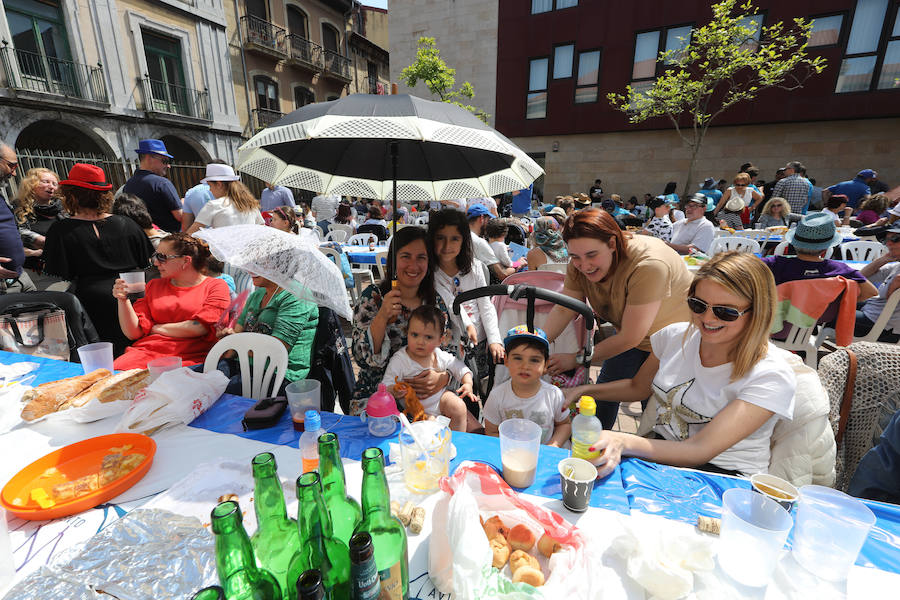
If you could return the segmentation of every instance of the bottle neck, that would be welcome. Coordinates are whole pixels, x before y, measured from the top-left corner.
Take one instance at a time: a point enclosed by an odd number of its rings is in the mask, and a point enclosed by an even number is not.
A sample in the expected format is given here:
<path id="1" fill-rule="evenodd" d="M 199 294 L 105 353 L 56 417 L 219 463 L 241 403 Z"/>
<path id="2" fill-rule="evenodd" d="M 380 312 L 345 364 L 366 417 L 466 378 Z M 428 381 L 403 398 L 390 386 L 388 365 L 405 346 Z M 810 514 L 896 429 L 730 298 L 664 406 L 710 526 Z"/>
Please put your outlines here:
<path id="1" fill-rule="evenodd" d="M 219 532 L 215 537 L 216 563 L 220 581 L 225 581 L 233 574 L 242 569 L 257 567 L 249 538 L 242 524 L 234 514 L 223 518 L 228 520 L 217 527 Z"/>
<path id="2" fill-rule="evenodd" d="M 390 498 L 388 486 L 383 464 L 380 459 L 363 459 L 363 475 L 361 492 L 363 514 L 368 515 L 379 512 L 390 514 Z"/>
<path id="3" fill-rule="evenodd" d="M 342 497 L 346 495 L 345 484 L 345 478 L 342 463 L 340 457 L 337 442 L 319 443 L 319 470 L 325 498 L 337 497 Z"/>
<path id="4" fill-rule="evenodd" d="M 332 534 L 332 526 L 318 485 L 299 488 L 298 498 L 299 502 L 298 525 L 301 542 L 315 538 L 330 538 Z"/>
<path id="5" fill-rule="evenodd" d="M 280 523 L 287 521 L 287 515 L 284 495 L 280 480 L 273 469 L 269 469 L 268 472 L 262 472 L 254 471 L 255 487 L 255 500 L 254 504 L 258 525 L 260 531 L 272 528 Z"/>

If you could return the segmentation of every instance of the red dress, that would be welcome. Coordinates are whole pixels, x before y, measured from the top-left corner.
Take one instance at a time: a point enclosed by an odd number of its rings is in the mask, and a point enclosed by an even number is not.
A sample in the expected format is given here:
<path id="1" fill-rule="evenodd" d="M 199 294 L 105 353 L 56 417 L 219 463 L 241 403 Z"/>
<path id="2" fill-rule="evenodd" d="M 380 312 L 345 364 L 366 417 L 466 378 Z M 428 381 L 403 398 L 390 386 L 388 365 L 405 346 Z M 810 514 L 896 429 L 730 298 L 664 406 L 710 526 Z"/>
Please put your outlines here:
<path id="1" fill-rule="evenodd" d="M 180 356 L 184 367 L 203 363 L 208 352 L 216 342 L 215 323 L 230 304 L 230 296 L 227 284 L 222 279 L 207 277 L 198 285 L 191 287 L 179 287 L 172 285 L 169 279 L 155 279 L 147 282 L 145 296 L 133 304 L 143 336 L 134 342 L 114 361 L 114 368 L 118 370 L 145 368 L 148 361 L 165 356 Z M 153 325 L 175 323 L 189 320 L 195 320 L 207 326 L 209 332 L 204 337 L 178 338 L 149 333 Z"/>

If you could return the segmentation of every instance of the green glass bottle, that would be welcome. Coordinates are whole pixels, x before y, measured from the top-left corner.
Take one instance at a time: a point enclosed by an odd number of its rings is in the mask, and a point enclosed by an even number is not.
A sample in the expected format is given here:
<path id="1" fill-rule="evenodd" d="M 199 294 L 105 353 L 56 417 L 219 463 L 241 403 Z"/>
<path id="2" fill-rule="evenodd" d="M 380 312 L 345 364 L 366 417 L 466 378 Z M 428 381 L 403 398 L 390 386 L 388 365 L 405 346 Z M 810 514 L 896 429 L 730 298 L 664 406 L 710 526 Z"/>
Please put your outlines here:
<path id="1" fill-rule="evenodd" d="M 318 444 L 320 460 L 319 471 L 322 484 L 324 501 L 332 522 L 334 536 L 347 546 L 356 527 L 361 520 L 361 509 L 357 501 L 347 495 L 344 471 L 339 452 L 339 441 L 337 435 L 333 433 L 325 433 L 318 438 Z"/>
<path id="2" fill-rule="evenodd" d="M 296 589 L 298 600 L 324 600 L 328 598 L 325 593 L 321 573 L 318 569 L 312 569 L 303 572 L 296 582 Z"/>
<path id="3" fill-rule="evenodd" d="M 218 586 L 210 586 L 197 591 L 192 597 L 191 600 L 226 600 L 224 590 Z"/>
<path id="4" fill-rule="evenodd" d="M 250 539 L 259 566 L 269 571 L 277 580 L 282 590 L 288 590 L 296 582 L 289 582 L 287 576 L 290 563 L 300 546 L 296 523 L 287 516 L 284 494 L 277 472 L 277 464 L 273 453 L 265 452 L 255 456 L 251 462 L 255 486 L 255 498 L 254 505 L 258 526 L 257 530 Z"/>
<path id="5" fill-rule="evenodd" d="M 398 519 L 392 516 L 390 510 L 390 496 L 384 469 L 384 457 L 381 449 L 374 447 L 364 451 L 362 459 L 363 478 L 362 483 L 362 498 L 363 518 L 354 533 L 365 532 L 371 536 L 374 547 L 375 559 L 381 583 L 381 598 L 392 600 L 408 600 L 409 594 L 408 560 L 407 539 L 405 529 Z"/>
<path id="6" fill-rule="evenodd" d="M 322 573 L 324 590 L 327 596 L 337 599 L 349 598 L 350 561 L 348 546 L 333 536 L 332 523 L 324 503 L 319 475 L 315 470 L 301 475 L 297 480 L 297 494 L 299 505 L 297 522 L 300 542 L 299 552 L 295 555 L 288 570 L 288 581 L 296 581 L 305 570 L 317 569 Z M 294 600 L 296 596 L 296 589 L 291 587 L 285 597 Z"/>
<path id="7" fill-rule="evenodd" d="M 215 537 L 216 562 L 219 579 L 228 600 L 279 600 L 283 597 L 276 579 L 267 571 L 257 567 L 251 543 L 242 524 L 242 515 L 237 502 L 227 501 L 216 505 L 211 514 L 211 527 Z"/>

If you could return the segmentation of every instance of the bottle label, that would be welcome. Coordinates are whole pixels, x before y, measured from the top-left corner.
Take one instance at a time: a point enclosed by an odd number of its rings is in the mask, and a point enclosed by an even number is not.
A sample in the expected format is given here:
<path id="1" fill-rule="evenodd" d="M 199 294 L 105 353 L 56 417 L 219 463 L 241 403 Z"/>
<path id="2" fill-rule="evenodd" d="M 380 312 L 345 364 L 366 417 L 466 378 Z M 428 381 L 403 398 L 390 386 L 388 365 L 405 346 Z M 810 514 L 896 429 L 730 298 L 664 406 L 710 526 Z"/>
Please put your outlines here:
<path id="1" fill-rule="evenodd" d="M 601 452 L 597 450 L 592 453 L 589 449 L 592 444 L 578 441 L 574 439 L 572 441 L 572 451 L 571 453 L 572 457 L 579 458 L 590 461 L 600 456 Z"/>
<path id="2" fill-rule="evenodd" d="M 317 471 L 319 466 L 319 458 L 302 458 L 302 472 L 305 473 L 313 471 Z"/>
<path id="3" fill-rule="evenodd" d="M 380 576 L 373 557 L 367 561 L 361 564 L 357 564 L 351 563 L 351 582 L 352 588 L 351 592 L 353 600 L 378 600 L 381 593 Z"/>
<path id="4" fill-rule="evenodd" d="M 389 568 L 379 572 L 381 591 L 380 600 L 404 600 L 401 564 L 399 561 Z"/>

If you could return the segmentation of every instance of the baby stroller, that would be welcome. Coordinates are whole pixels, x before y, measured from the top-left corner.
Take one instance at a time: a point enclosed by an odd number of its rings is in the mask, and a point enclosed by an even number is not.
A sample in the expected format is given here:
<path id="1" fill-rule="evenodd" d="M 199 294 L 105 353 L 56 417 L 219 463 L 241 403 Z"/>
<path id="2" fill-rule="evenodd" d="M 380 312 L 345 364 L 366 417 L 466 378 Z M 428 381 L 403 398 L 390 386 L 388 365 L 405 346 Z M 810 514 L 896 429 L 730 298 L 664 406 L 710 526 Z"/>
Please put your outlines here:
<path id="1" fill-rule="evenodd" d="M 576 312 L 578 316 L 551 345 L 551 353 L 577 352 L 579 348 L 583 349 L 583 363 L 578 371 L 581 375 L 579 381 L 569 381 L 567 387 L 587 383 L 593 349 L 593 331 L 595 322 L 593 312 L 587 304 L 569 297 L 561 293 L 564 278 L 563 274 L 549 271 L 515 273 L 506 278 L 502 284 L 487 286 L 463 292 L 456 296 L 452 308 L 453 315 L 459 317 L 462 303 L 485 296 L 491 296 L 498 315 L 498 326 L 502 332 L 524 323 L 532 330 L 536 327 L 542 327 L 552 307 L 557 304 Z M 475 393 L 480 400 L 477 406 L 470 404 L 469 409 L 480 421 L 483 404 L 494 385 L 498 370 L 502 381 L 509 377 L 505 366 L 492 365 L 489 373 L 478 373 L 473 360 L 467 360 L 467 365 L 472 368 Z M 474 346 L 464 334 L 461 340 L 468 358 L 474 354 Z M 482 385 L 482 379 L 488 377 L 487 385 Z"/>

